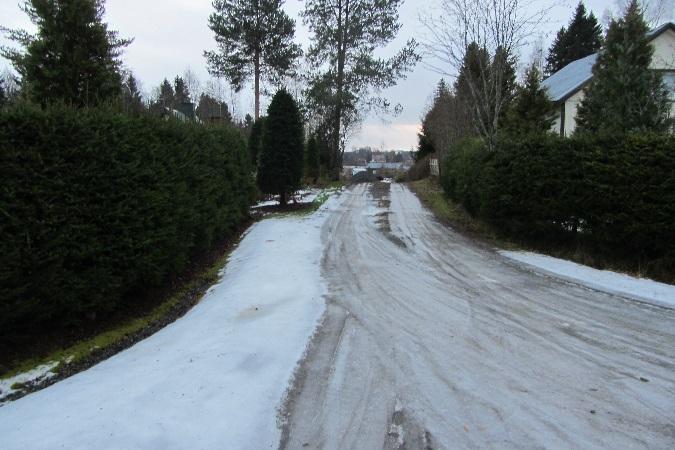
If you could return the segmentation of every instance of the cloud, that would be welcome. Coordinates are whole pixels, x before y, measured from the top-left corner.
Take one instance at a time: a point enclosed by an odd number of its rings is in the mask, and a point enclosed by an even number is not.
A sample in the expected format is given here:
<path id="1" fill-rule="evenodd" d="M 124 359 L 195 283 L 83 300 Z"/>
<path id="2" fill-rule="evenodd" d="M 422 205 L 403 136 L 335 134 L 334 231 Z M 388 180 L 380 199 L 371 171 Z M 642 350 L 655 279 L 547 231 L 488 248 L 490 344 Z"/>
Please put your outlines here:
<path id="1" fill-rule="evenodd" d="M 359 133 L 355 134 L 353 138 L 349 140 L 347 148 L 349 151 L 354 147 L 370 146 L 387 150 L 409 150 L 417 145 L 417 134 L 420 129 L 420 123 L 367 124 L 363 125 Z"/>

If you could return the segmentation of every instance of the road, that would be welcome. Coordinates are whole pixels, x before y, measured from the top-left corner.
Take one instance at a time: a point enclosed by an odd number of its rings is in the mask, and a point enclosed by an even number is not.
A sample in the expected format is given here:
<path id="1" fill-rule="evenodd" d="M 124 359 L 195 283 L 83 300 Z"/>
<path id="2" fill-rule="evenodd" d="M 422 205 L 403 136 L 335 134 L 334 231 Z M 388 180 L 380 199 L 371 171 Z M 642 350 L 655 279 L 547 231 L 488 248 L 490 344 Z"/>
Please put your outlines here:
<path id="1" fill-rule="evenodd" d="M 340 208 L 326 220 L 322 232 L 326 246 L 321 269 L 329 287 L 326 314 L 300 366 L 283 409 L 282 448 L 352 449 L 403 448 L 607 448 L 675 448 L 675 311 L 643 304 L 532 273 L 438 223 L 404 185 L 379 183 L 375 185 L 359 185 L 346 191 Z"/>

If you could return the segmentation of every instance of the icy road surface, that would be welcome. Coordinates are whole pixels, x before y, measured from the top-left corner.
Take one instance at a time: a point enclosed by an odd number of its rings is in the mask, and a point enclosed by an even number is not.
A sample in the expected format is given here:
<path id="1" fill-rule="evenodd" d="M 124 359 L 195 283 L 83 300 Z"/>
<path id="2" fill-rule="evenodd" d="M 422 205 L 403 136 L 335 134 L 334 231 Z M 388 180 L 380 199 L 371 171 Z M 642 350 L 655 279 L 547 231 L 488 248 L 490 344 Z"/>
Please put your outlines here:
<path id="1" fill-rule="evenodd" d="M 400 184 L 361 185 L 343 193 L 342 209 L 331 213 L 322 231 L 326 248 L 322 267 L 330 292 L 324 321 L 313 340 L 287 402 L 281 447 L 290 449 L 469 448 L 538 448 L 675 449 L 675 311 L 629 300 L 532 273 L 438 224 L 410 191 Z"/>

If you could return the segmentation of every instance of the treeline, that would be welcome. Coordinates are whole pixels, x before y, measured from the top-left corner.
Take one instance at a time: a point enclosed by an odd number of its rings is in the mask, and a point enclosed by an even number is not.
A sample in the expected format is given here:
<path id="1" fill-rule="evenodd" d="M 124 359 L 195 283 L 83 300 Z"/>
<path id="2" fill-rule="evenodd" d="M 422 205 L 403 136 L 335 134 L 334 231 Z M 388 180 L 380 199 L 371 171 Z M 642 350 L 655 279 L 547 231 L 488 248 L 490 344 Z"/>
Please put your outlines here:
<path id="1" fill-rule="evenodd" d="M 134 118 L 115 112 L 93 109 L 80 110 L 64 107 L 21 107 L 0 113 L 0 173 L 3 183 L 0 253 L 0 328 L 3 338 L 36 330 L 48 323 L 60 326 L 75 326 L 87 317 L 119 309 L 128 294 L 159 285 L 185 268 L 190 258 L 233 233 L 248 213 L 252 191 L 249 165 L 243 140 L 237 131 L 220 127 L 202 127 L 194 124 L 162 120 L 149 116 Z"/>
<path id="2" fill-rule="evenodd" d="M 570 62 L 594 52 L 598 53 L 591 82 L 585 87 L 585 96 L 578 109 L 574 136 L 570 139 L 559 136 L 552 128 L 554 108 L 541 84 L 543 60 L 535 61 L 528 67 L 523 83 L 515 83 L 515 60 L 499 47 L 492 54 L 484 47 L 472 42 L 466 49 L 457 80 L 452 87 L 440 82 L 419 136 L 417 160 L 434 153 L 441 159 L 441 181 L 447 195 L 464 206 L 471 213 L 491 223 L 506 237 L 543 248 L 566 249 L 568 255 L 581 248 L 596 264 L 613 263 L 663 279 L 672 280 L 675 266 L 675 229 L 673 224 L 675 192 L 675 159 L 668 93 L 659 72 L 649 68 L 654 50 L 647 36 L 648 29 L 639 4 L 633 0 L 620 18 L 612 21 L 603 38 L 596 20 L 580 3 L 569 26 L 559 32 L 546 60 L 546 73 L 550 74 Z"/>

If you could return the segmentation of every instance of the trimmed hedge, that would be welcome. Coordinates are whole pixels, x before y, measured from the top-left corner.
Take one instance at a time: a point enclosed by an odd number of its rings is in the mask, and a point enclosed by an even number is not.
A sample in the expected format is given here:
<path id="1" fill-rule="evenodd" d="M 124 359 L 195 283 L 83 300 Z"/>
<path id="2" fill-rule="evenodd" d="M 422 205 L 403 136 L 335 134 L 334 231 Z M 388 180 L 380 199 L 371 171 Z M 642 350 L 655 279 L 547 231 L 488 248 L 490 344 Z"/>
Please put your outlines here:
<path id="1" fill-rule="evenodd" d="M 45 110 L 25 106 L 0 112 L 0 236 L 0 340 L 27 334 L 39 327 L 75 327 L 87 318 L 119 308 L 129 293 L 160 285 L 186 267 L 191 257 L 234 232 L 247 216 L 253 190 L 250 165 L 244 142 L 237 130 L 164 120 L 151 117 L 132 118 L 115 112 L 56 107 Z"/>
<path id="2" fill-rule="evenodd" d="M 481 217 L 509 237 L 532 243 L 575 245 L 582 244 L 600 255 L 619 260 L 632 260 L 649 272 L 675 276 L 675 137 L 666 135 L 586 136 L 565 139 L 555 135 L 536 135 L 502 138 L 495 151 L 489 152 L 480 141 L 468 141 L 454 149 L 446 160 L 442 184 L 447 195 L 464 206 L 472 214 Z"/>

